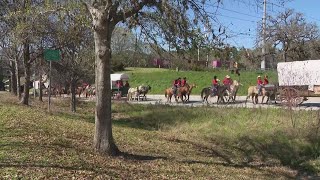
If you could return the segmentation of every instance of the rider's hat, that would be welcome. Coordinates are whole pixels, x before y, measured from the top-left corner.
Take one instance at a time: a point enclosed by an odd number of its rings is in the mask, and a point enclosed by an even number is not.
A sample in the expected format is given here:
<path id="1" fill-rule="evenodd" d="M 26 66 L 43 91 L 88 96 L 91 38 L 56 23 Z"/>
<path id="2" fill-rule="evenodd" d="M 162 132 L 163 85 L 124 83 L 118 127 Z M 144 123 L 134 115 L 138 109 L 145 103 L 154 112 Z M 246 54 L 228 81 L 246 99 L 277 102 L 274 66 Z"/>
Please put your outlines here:
<path id="1" fill-rule="evenodd" d="M 224 76 L 227 78 L 230 78 L 230 76 L 228 75 Z"/>
<path id="2" fill-rule="evenodd" d="M 257 78 L 261 78 L 260 74 L 259 76 L 258 74 Z"/>

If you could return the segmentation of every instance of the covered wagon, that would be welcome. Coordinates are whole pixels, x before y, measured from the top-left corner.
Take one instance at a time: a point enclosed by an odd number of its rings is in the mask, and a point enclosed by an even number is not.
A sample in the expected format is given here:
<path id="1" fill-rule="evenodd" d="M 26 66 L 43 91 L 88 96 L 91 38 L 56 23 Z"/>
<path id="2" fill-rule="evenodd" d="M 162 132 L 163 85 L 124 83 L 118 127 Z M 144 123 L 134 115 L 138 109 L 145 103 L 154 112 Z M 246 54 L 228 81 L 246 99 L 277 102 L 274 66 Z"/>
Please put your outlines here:
<path id="1" fill-rule="evenodd" d="M 129 76 L 127 74 L 123 73 L 119 73 L 115 74 L 111 74 L 110 76 L 111 84 L 112 93 L 113 97 L 116 96 L 118 97 L 125 96 L 127 95 L 129 87 L 125 86 L 124 83 L 125 82 L 129 80 Z M 121 82 L 120 85 L 121 83 L 123 84 L 119 86 L 119 82 Z"/>
<path id="2" fill-rule="evenodd" d="M 287 104 L 293 105 L 297 105 L 301 103 L 309 97 L 316 96 L 320 96 L 320 60 L 307 60 L 305 61 L 284 62 L 278 63 L 277 67 L 279 86 L 279 97 L 281 102 Z"/>

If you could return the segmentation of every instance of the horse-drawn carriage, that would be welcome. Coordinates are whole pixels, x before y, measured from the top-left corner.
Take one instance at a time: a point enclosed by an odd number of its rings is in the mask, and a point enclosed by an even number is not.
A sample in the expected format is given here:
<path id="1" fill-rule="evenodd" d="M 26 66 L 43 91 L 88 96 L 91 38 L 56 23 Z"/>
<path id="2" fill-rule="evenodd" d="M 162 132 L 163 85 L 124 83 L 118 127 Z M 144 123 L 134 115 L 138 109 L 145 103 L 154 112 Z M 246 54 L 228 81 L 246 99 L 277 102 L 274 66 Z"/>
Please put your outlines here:
<path id="1" fill-rule="evenodd" d="M 115 98 L 113 97 L 119 98 L 127 96 L 129 87 L 125 86 L 119 86 L 118 82 L 121 81 L 121 82 L 130 80 L 128 75 L 123 73 L 118 73 L 120 74 L 111 74 L 110 77 L 111 83 L 112 97 Z"/>
<path id="2" fill-rule="evenodd" d="M 320 60 L 307 60 L 305 61 L 283 62 L 278 64 L 277 68 L 279 85 L 278 94 L 279 92 L 278 98 L 281 103 L 285 105 L 296 106 L 300 104 L 308 98 L 306 97 L 315 97 L 320 96 Z"/>

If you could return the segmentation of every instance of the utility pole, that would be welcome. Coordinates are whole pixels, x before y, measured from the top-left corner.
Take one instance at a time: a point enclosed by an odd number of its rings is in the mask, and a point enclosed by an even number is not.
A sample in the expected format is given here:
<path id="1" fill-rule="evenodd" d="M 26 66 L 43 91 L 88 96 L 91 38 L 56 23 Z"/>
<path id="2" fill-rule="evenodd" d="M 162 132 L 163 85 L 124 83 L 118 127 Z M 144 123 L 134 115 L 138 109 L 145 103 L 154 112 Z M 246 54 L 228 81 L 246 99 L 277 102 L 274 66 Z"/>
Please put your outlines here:
<path id="1" fill-rule="evenodd" d="M 200 44 L 198 44 L 198 62 L 200 59 Z"/>
<path id="2" fill-rule="evenodd" d="M 206 63 L 206 67 L 208 67 L 209 56 L 208 47 L 207 48 L 207 52 L 206 57 L 207 55 Z M 207 31 L 205 26 L 204 25 L 205 37 L 207 41 L 208 39 L 208 31 Z"/>
<path id="3" fill-rule="evenodd" d="M 263 4 L 264 6 L 263 20 L 262 25 L 263 25 L 262 29 L 263 27 L 262 32 L 263 36 L 262 47 L 262 57 L 261 66 L 261 70 L 265 70 L 266 68 L 266 47 L 265 49 L 266 43 L 266 29 L 265 31 L 266 27 L 266 2 L 267 4 L 266 0 L 264 0 Z"/>

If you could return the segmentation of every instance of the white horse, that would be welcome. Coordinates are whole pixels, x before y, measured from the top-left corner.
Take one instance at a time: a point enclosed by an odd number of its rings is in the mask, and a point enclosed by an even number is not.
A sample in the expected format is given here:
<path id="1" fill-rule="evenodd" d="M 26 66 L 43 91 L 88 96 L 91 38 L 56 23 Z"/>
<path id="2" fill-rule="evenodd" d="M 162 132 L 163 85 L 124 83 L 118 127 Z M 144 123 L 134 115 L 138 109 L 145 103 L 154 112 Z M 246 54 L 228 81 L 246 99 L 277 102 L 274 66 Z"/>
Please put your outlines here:
<path id="1" fill-rule="evenodd" d="M 127 97 L 128 101 L 131 101 L 137 99 L 139 102 L 139 94 L 138 87 L 134 87 L 136 88 L 129 88 L 128 91 Z"/>
<path id="2" fill-rule="evenodd" d="M 226 91 L 228 98 L 227 102 L 229 102 L 231 99 L 233 103 L 234 102 L 235 102 L 236 95 L 240 86 L 241 86 L 243 85 L 236 80 L 234 80 L 230 86 L 230 89 Z"/>

